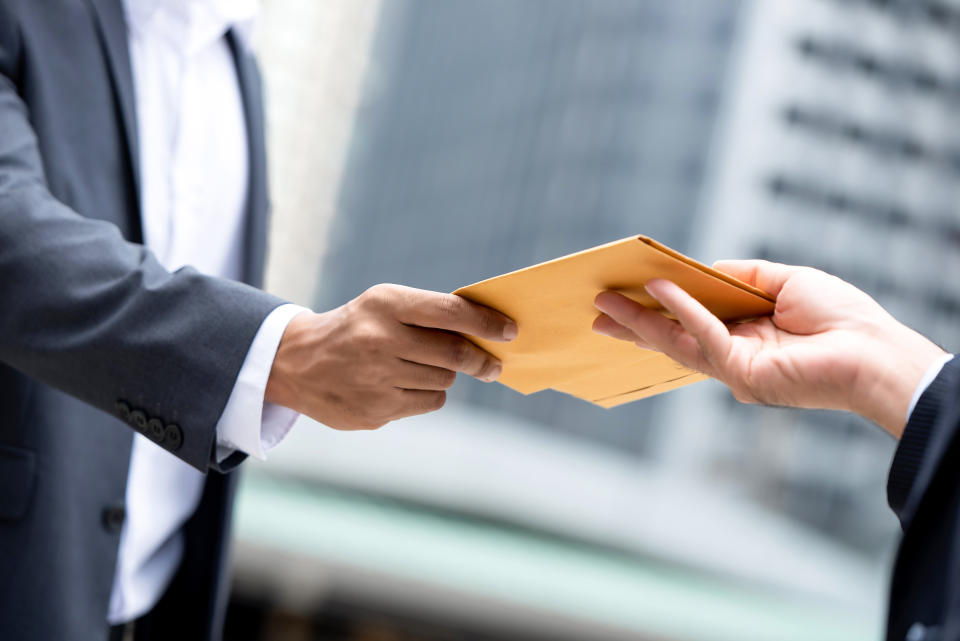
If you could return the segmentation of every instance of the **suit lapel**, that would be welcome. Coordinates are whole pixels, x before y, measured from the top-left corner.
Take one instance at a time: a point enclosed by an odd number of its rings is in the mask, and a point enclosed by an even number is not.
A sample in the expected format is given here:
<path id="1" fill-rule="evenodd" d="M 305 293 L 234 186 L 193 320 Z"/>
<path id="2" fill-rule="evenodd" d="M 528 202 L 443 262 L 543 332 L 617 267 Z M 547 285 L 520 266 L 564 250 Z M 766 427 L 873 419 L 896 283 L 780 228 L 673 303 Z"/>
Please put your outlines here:
<path id="1" fill-rule="evenodd" d="M 138 206 L 139 211 L 140 191 L 138 129 L 137 125 L 133 81 L 128 44 L 127 28 L 121 0 L 87 0 L 96 19 L 99 37 L 109 68 L 123 126 Z M 135 222 L 139 230 L 140 216 L 136 211 Z"/>
<path id="2" fill-rule="evenodd" d="M 247 220 L 245 242 L 244 282 L 258 287 L 262 285 L 266 248 L 267 218 L 269 205 L 268 195 L 262 90 L 259 72 L 255 60 L 235 32 L 231 30 L 226 36 L 236 63 L 245 116 L 249 157 L 249 178 L 246 205 Z"/>
<path id="3" fill-rule="evenodd" d="M 261 286 L 266 247 L 265 241 L 268 205 L 263 116 L 260 77 L 255 61 L 232 30 L 226 35 L 236 63 L 245 116 L 249 154 L 249 180 L 247 200 L 247 227 L 245 237 L 244 281 L 257 286 Z M 121 0 L 86 0 L 96 19 L 100 41 L 108 64 L 123 126 L 138 206 L 140 201 L 139 143 L 132 70 L 128 48 L 127 29 Z M 140 230 L 139 210 L 133 218 L 134 229 Z"/>

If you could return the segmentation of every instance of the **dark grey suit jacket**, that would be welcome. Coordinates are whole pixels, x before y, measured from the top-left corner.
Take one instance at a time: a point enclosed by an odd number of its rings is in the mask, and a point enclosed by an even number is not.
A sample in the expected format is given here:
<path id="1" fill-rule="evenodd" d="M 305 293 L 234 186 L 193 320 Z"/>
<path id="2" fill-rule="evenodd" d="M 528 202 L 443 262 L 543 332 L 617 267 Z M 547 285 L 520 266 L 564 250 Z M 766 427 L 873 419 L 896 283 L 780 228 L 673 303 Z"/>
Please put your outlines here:
<path id="1" fill-rule="evenodd" d="M 887 641 L 960 641 L 960 357 L 954 357 L 921 396 L 909 420 L 897 449 L 888 479 L 888 496 L 890 504 L 901 520 L 904 532 L 894 569 L 890 595 Z"/>
<path id="2" fill-rule="evenodd" d="M 206 277 L 190 269 L 168 274 L 140 244 L 137 122 L 121 0 L 0 0 L 0 639 L 49 641 L 102 639 L 116 559 L 133 431 L 141 431 L 204 473 L 211 468 L 216 425 L 249 346 L 263 319 L 282 301 L 249 286 Z M 209 474 L 200 509 L 188 525 L 185 563 L 161 607 L 172 627 L 166 638 L 201 639 L 217 635 L 224 597 L 225 535 L 233 486 L 232 475 Z M 267 202 L 259 79 L 252 58 L 232 41 L 246 107 L 251 163 L 246 244 L 246 281 L 258 286 L 264 261 Z"/>

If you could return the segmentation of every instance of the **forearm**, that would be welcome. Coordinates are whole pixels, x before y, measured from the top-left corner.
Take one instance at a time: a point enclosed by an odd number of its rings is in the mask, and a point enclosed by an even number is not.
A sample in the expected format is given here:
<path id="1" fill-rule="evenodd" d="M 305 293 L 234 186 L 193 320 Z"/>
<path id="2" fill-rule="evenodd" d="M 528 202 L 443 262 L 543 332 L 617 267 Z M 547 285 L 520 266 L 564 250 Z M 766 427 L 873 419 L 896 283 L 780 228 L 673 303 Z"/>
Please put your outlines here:
<path id="1" fill-rule="evenodd" d="M 282 301 L 243 285 L 200 275 L 189 268 L 171 275 L 141 246 L 124 241 L 114 226 L 83 218 L 55 201 L 40 184 L 0 190 L 0 296 L 4 312 L 0 316 L 0 361 L 110 413 L 115 413 L 118 400 L 179 425 L 185 434 L 178 455 L 203 470 L 209 463 L 215 428 L 247 349 L 263 318 Z"/>
<path id="2" fill-rule="evenodd" d="M 0 2 L 0 311 L 0 361 L 95 406 L 124 418 L 142 432 L 156 436 L 175 423 L 182 438 L 160 439 L 189 463 L 203 470 L 209 465 L 217 423 L 247 349 L 261 322 L 281 301 L 244 285 L 202 276 L 190 268 L 169 274 L 143 246 L 125 241 L 116 225 L 86 217 L 104 214 L 98 211 L 74 211 L 56 198 L 48 187 L 45 166 L 30 114 L 21 94 L 25 60 L 15 19 Z M 139 213 L 119 210 L 112 217 L 127 215 L 133 220 Z M 157 419 L 147 431 L 144 416 Z"/>

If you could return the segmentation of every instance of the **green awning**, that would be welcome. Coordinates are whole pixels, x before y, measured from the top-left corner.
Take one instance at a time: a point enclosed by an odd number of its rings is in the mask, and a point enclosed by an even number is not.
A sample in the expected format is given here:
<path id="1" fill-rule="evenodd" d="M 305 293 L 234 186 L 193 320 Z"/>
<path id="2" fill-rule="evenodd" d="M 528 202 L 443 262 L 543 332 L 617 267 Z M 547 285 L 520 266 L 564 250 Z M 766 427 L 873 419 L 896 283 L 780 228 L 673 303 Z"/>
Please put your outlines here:
<path id="1" fill-rule="evenodd" d="M 236 532 L 240 541 L 297 554 L 316 562 L 319 571 L 327 564 L 376 572 L 382 575 L 493 599 L 542 614 L 552 613 L 636 635 L 680 641 L 873 641 L 881 636 L 872 612 L 847 608 L 793 594 L 780 593 L 648 559 L 506 526 L 356 494 L 253 473 L 244 476 L 236 513 Z"/>

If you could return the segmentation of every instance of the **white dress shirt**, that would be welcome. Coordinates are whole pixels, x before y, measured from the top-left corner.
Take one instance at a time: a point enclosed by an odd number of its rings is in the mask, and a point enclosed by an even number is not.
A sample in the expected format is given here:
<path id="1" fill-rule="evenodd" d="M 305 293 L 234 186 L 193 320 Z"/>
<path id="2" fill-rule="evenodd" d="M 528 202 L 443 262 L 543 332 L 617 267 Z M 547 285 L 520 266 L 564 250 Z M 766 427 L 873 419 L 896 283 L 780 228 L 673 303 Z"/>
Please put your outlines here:
<path id="1" fill-rule="evenodd" d="M 954 358 L 954 354 L 946 354 L 929 366 L 916 388 L 909 404 L 906 419 L 909 420 L 922 395 L 940 373 L 945 365 Z"/>
<path id="2" fill-rule="evenodd" d="M 189 264 L 206 274 L 236 279 L 243 273 L 243 248 L 249 163 L 245 117 L 235 62 L 225 36 L 231 28 L 242 39 L 248 37 L 257 8 L 257 0 L 124 0 L 139 125 L 141 202 L 144 243 L 170 271 Z M 127 517 L 120 536 L 118 559 L 108 614 L 109 624 L 126 623 L 148 612 L 159 601 L 184 556 L 182 527 L 199 505 L 205 476 L 138 433 L 134 438 L 126 494 Z M 267 317 L 253 341 L 217 427 L 217 455 L 221 460 L 237 449 L 260 458 L 286 435 L 298 415 L 294 411 L 264 402 L 264 390 L 281 336 L 290 320 L 305 309 L 284 304 Z"/>

